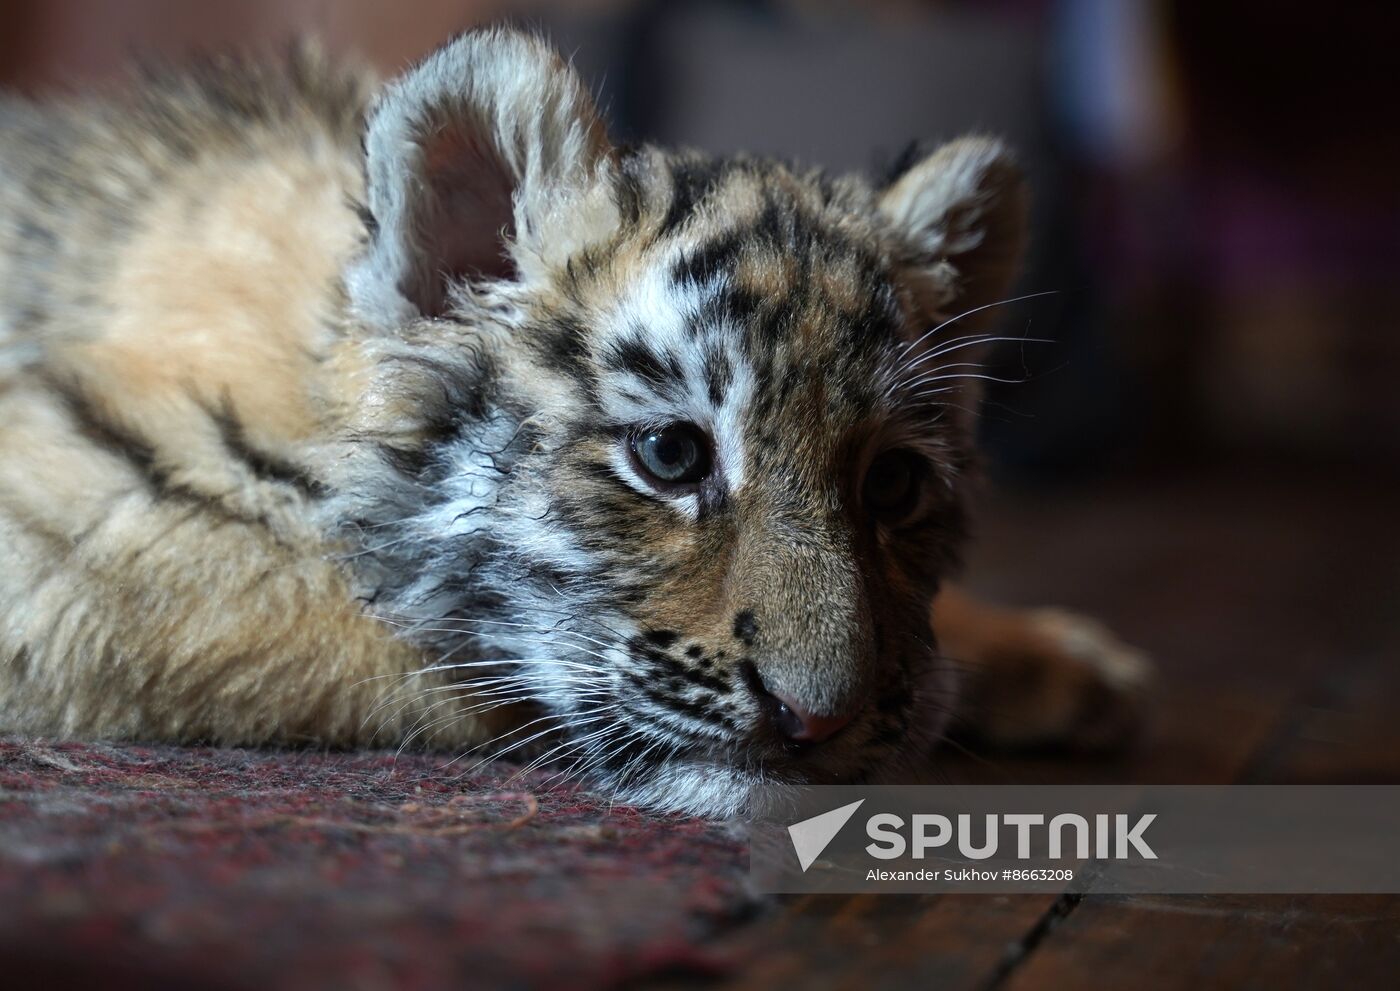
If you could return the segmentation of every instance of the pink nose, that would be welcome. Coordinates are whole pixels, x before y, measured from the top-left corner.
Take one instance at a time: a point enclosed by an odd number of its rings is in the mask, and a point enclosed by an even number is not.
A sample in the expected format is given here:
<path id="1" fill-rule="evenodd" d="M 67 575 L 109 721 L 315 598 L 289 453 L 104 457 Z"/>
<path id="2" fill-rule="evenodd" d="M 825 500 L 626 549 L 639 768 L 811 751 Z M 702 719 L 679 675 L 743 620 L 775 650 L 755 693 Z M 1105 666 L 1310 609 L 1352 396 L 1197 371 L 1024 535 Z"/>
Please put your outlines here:
<path id="1" fill-rule="evenodd" d="M 817 715 L 807 710 L 790 697 L 778 692 L 769 692 L 776 703 L 773 714 L 776 727 L 783 736 L 792 741 L 808 743 L 816 743 L 829 739 L 851 722 L 853 714 Z"/>

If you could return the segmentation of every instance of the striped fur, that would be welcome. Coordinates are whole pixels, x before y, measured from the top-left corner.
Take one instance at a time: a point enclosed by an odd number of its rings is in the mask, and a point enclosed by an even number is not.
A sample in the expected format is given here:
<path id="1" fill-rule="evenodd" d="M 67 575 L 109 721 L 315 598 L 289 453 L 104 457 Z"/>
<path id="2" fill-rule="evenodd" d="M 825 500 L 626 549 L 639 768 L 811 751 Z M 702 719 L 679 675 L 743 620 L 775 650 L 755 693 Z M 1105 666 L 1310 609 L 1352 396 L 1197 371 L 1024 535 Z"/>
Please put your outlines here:
<path id="1" fill-rule="evenodd" d="M 768 161 L 610 147 L 579 80 L 536 39 L 487 30 L 460 37 L 388 87 L 301 49 L 277 64 L 218 61 L 185 73 L 150 75 L 123 97 L 46 105 L 0 103 L 0 726 L 23 733 L 258 742 L 403 743 L 562 757 L 633 800 L 715 814 L 741 808 L 753 782 L 859 779 L 922 751 L 946 722 L 951 678 L 934 649 L 927 607 L 956 552 L 969 454 L 957 396 L 971 328 L 928 329 L 1002 293 L 1020 248 L 1023 205 L 1015 172 L 994 142 L 967 139 L 919 159 L 885 188 Z M 715 474 L 690 494 L 655 492 L 626 453 L 636 429 L 676 421 L 697 423 L 713 438 Z M 861 508 L 860 479 L 873 458 L 892 447 L 915 452 L 926 473 L 918 507 L 895 525 L 876 524 Z M 815 711 L 860 713 L 835 740 L 795 755 L 763 720 L 763 693 L 780 691 Z"/>

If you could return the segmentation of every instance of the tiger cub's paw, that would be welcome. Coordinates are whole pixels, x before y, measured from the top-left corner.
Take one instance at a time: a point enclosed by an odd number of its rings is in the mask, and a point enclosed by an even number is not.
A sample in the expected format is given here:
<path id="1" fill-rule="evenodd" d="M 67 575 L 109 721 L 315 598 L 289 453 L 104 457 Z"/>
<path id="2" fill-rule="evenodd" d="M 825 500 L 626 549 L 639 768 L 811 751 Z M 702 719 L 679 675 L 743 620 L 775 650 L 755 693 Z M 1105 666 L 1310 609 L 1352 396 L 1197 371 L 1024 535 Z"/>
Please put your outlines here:
<path id="1" fill-rule="evenodd" d="M 1125 643 L 1100 622 L 1078 614 L 1058 609 L 1039 609 L 1013 613 L 998 637 L 980 645 L 983 656 L 977 657 L 967 687 L 965 726 L 977 740 L 998 748 L 1015 749 L 1052 747 L 1078 751 L 1100 751 L 1124 746 L 1138 734 L 1145 717 L 1148 691 L 1154 679 L 1154 666 L 1143 652 Z"/>

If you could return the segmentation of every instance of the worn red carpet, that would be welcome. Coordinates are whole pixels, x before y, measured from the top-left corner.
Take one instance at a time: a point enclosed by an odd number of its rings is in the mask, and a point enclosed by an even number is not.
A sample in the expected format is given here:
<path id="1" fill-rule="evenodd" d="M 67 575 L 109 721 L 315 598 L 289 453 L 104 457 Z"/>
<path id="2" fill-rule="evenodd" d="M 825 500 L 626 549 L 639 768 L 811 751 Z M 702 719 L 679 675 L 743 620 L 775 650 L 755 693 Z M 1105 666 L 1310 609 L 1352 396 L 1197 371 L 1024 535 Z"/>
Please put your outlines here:
<path id="1" fill-rule="evenodd" d="M 543 773 L 511 781 L 512 767 L 494 764 L 464 775 L 440 756 L 203 749 L 66 743 L 44 744 L 0 739 L 0 971 L 9 987 L 334 988 L 532 986 L 603 987 L 661 978 L 722 973 L 738 964 L 698 948 L 705 939 L 753 914 L 743 845 L 730 828 L 713 823 L 644 814 L 578 791 L 550 791 Z"/>

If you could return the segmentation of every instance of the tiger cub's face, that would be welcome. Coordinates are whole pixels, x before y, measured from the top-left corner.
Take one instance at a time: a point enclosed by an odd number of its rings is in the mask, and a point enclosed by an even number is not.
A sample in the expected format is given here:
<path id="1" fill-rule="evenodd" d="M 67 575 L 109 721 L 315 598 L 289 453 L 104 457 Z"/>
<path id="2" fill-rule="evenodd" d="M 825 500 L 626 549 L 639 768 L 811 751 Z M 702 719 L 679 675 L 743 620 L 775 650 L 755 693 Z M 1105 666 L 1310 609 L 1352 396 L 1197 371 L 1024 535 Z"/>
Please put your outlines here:
<path id="1" fill-rule="evenodd" d="M 539 42 L 514 33 L 464 35 L 387 89 L 370 117 L 367 140 L 367 245 L 345 282 L 376 367 L 347 471 L 341 515 L 363 534 L 362 569 L 376 602 L 482 691 L 464 706 L 528 700 L 538 713 L 484 752 L 526 749 L 572 760 L 634 801 L 714 814 L 743 808 L 754 783 L 859 780 L 922 753 L 943 724 L 951 688 L 928 625 L 929 603 L 957 544 L 966 454 L 959 395 L 979 335 L 958 314 L 998 298 L 1020 251 L 1022 203 L 1015 173 L 995 143 L 967 139 L 915 161 L 884 188 L 750 159 L 720 160 L 609 146 L 579 81 Z"/>

